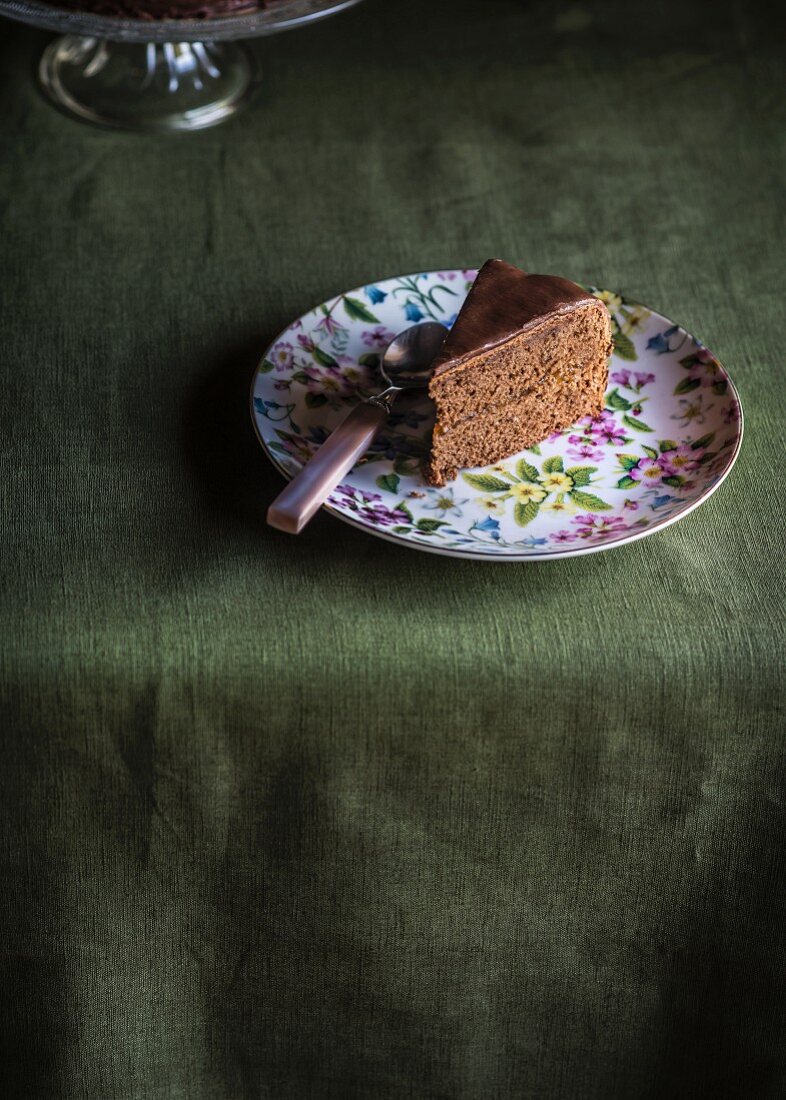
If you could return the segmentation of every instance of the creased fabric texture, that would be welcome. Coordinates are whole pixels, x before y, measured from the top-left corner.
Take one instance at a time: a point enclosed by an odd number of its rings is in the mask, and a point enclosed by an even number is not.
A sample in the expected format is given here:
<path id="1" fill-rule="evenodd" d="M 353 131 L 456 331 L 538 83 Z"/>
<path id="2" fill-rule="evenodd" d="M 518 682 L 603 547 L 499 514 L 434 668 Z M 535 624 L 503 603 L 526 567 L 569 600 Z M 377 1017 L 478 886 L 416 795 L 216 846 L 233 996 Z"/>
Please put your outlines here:
<path id="1" fill-rule="evenodd" d="M 0 284 L 2 288 L 2 601 L 0 769 L 0 1092 L 7 1097 L 455 1098 L 776 1097 L 786 1094 L 784 629 L 783 364 L 783 17 L 761 4 L 518 3 L 513 0 L 370 0 L 338 18 L 254 45 L 265 77 L 250 111 L 214 131 L 167 139 L 99 132 L 58 115 L 37 92 L 30 75 L 47 35 L 3 22 L 0 40 Z M 290 319 L 333 293 L 395 273 L 480 263 L 495 254 L 527 268 L 620 290 L 684 323 L 718 353 L 740 387 L 747 440 L 734 473 L 707 505 L 665 532 L 612 552 L 545 565 L 488 565 L 437 558 L 383 543 L 322 515 L 296 540 L 267 529 L 263 513 L 282 482 L 256 446 L 248 415 L 248 383 L 263 348 Z"/>

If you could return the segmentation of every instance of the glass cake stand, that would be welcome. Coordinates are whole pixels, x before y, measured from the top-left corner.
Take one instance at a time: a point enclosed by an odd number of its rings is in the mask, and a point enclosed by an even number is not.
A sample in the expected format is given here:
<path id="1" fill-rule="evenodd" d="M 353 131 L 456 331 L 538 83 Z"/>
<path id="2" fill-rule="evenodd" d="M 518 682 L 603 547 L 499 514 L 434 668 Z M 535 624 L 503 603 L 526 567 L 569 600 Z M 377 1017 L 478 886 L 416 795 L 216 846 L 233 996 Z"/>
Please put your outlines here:
<path id="1" fill-rule="evenodd" d="M 329 16 L 356 4 L 360 0 L 282 0 L 261 11 L 203 19 L 142 20 L 66 10 L 32 0 L 0 0 L 0 15 L 62 33 L 44 51 L 37 70 L 42 87 L 59 108 L 83 120 L 113 128 L 159 132 L 193 130 L 215 125 L 236 112 L 246 101 L 254 84 L 254 64 L 248 51 L 236 40 L 280 32 Z"/>

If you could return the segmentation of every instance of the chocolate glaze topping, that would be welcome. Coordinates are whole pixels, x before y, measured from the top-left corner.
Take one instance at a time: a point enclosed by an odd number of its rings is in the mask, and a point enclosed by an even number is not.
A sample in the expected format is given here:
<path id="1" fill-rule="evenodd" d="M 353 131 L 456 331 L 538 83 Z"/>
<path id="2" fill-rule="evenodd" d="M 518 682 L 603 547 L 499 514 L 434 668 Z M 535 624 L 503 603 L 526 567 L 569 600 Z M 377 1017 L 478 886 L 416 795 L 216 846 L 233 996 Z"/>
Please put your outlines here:
<path id="1" fill-rule="evenodd" d="M 501 344 L 529 328 L 533 328 L 547 316 L 556 313 L 566 313 L 585 303 L 596 300 L 578 285 L 558 276 L 529 274 L 501 260 L 491 258 L 483 265 L 435 362 L 433 374 L 437 376 L 460 365 L 471 357 Z"/>

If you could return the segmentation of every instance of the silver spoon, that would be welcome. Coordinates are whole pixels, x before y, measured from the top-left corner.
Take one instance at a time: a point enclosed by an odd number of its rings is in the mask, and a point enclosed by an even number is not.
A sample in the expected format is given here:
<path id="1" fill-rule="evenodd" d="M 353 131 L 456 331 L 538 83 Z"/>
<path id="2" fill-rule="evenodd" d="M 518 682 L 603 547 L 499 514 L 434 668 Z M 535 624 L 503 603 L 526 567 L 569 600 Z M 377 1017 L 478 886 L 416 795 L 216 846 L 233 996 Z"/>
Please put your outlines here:
<path id="1" fill-rule="evenodd" d="M 388 386 L 383 392 L 357 404 L 268 508 L 266 523 L 287 533 L 296 534 L 302 530 L 346 474 L 366 451 L 387 419 L 396 396 L 405 389 L 426 388 L 430 379 L 433 362 L 446 336 L 447 329 L 439 322 L 427 322 L 414 326 L 399 334 L 386 349 L 381 366 L 381 373 Z"/>

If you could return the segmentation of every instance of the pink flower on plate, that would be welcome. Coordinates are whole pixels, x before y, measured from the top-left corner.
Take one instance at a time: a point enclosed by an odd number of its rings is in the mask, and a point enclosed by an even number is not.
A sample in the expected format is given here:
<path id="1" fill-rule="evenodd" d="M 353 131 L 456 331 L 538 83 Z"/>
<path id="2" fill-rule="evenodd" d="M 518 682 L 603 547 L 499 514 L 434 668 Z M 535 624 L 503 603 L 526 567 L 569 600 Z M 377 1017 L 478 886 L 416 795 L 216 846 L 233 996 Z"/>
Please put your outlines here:
<path id="1" fill-rule="evenodd" d="M 561 439 L 562 435 L 562 431 L 554 431 L 556 432 L 551 432 L 547 438 L 546 442 L 551 443 L 555 442 L 556 440 Z M 578 440 L 582 437 L 574 437 Z"/>
<path id="2" fill-rule="evenodd" d="M 290 369 L 293 365 L 295 349 L 291 343 L 287 342 L 283 342 L 276 344 L 271 353 L 270 359 L 277 371 L 285 371 Z"/>
<path id="3" fill-rule="evenodd" d="M 631 371 L 628 369 L 622 369 L 611 373 L 610 376 L 611 380 L 625 387 L 630 387 Z"/>
<path id="4" fill-rule="evenodd" d="M 315 331 L 319 330 L 331 336 L 340 331 L 346 331 L 344 327 L 338 322 L 334 318 L 332 314 L 325 314 L 315 327 Z"/>
<path id="5" fill-rule="evenodd" d="M 585 514 L 574 517 L 571 522 L 578 527 L 577 536 L 584 539 L 621 531 L 626 529 L 624 517 L 616 516 L 607 517 Z"/>
<path id="6" fill-rule="evenodd" d="M 440 280 L 445 281 L 453 281 L 457 277 L 455 271 L 445 271 L 441 272 L 437 272 L 437 276 Z"/>
<path id="7" fill-rule="evenodd" d="M 573 532 L 568 530 L 562 530 L 553 533 L 550 535 L 551 541 L 558 543 L 571 543 L 576 540 L 577 535 Z"/>
<path id="8" fill-rule="evenodd" d="M 298 342 L 302 348 L 310 352 L 314 350 L 315 346 L 314 340 L 310 337 L 300 333 L 297 337 Z"/>
<path id="9" fill-rule="evenodd" d="M 639 503 L 629 499 L 626 499 L 623 505 L 623 509 L 631 511 L 637 511 L 639 508 Z"/>
<path id="10" fill-rule="evenodd" d="M 567 454 L 572 458 L 578 460 L 599 461 L 603 459 L 604 455 L 603 451 L 594 447 L 590 444 L 582 443 L 578 445 L 568 448 Z"/>
<path id="11" fill-rule="evenodd" d="M 660 455 L 658 462 L 663 470 L 665 476 L 672 476 L 683 475 L 695 469 L 698 461 L 704 453 L 703 447 L 695 450 L 688 444 L 681 444 L 678 448 L 664 452 Z"/>
<path id="12" fill-rule="evenodd" d="M 628 471 L 628 475 L 634 480 L 647 487 L 657 486 L 660 482 L 664 473 L 663 469 L 658 460 L 646 457 L 639 460 L 638 464 Z"/>
<path id="13" fill-rule="evenodd" d="M 361 338 L 365 346 L 379 349 L 386 348 L 397 335 L 381 325 L 377 325 L 374 329 L 363 331 Z"/>

